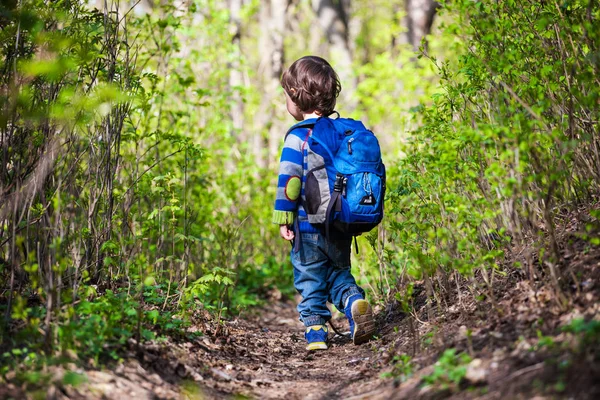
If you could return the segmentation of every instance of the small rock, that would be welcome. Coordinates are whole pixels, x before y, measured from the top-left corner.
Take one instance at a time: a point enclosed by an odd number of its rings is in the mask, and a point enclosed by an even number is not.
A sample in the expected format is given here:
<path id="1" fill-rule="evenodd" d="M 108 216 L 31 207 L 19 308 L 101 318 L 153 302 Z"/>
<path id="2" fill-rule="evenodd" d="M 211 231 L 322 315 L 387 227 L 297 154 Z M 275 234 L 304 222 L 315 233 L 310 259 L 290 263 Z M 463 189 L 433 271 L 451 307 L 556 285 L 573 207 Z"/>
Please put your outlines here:
<path id="1" fill-rule="evenodd" d="M 385 364 L 387 364 L 392 358 L 392 356 L 389 352 L 385 351 L 381 356 L 381 362 Z"/>
<path id="2" fill-rule="evenodd" d="M 479 384 L 485 382 L 487 378 L 488 372 L 483 366 L 483 362 L 480 358 L 476 358 L 471 361 L 467 367 L 467 369 L 465 377 L 470 383 L 475 384 Z"/>
<path id="3" fill-rule="evenodd" d="M 528 343 L 526 339 L 524 339 L 519 341 L 510 355 L 513 357 L 517 357 L 521 358 L 522 353 L 523 354 L 530 354 L 531 344 Z"/>
<path id="4" fill-rule="evenodd" d="M 295 326 L 297 323 L 297 319 L 283 318 L 281 320 L 280 318 L 277 322 L 278 325 L 286 325 Z"/>
<path id="5" fill-rule="evenodd" d="M 7 381 L 11 381 L 15 379 L 16 377 L 16 371 L 12 370 L 11 370 L 7 372 L 5 376 Z"/>
<path id="6" fill-rule="evenodd" d="M 89 389 L 91 393 L 98 395 L 98 397 L 109 398 L 113 397 L 111 395 L 114 390 L 114 386 L 113 384 L 103 383 L 97 383 L 90 385 Z"/>
<path id="7" fill-rule="evenodd" d="M 197 371 L 191 370 L 190 372 L 190 376 L 195 382 L 199 382 L 204 380 L 203 376 L 196 372 Z"/>
<path id="8" fill-rule="evenodd" d="M 418 395 L 419 398 L 424 397 L 428 394 L 432 392 L 434 388 L 430 385 L 426 385 L 428 386 L 424 386 L 419 390 Z"/>
<path id="9" fill-rule="evenodd" d="M 232 377 L 228 374 L 225 372 L 215 368 L 211 368 L 211 372 L 216 380 L 229 381 L 233 380 L 232 379 Z"/>
<path id="10" fill-rule="evenodd" d="M 162 384 L 162 380 L 160 376 L 156 373 L 152 373 L 152 374 L 147 375 L 147 380 L 155 384 L 155 385 L 159 385 Z"/>
<path id="11" fill-rule="evenodd" d="M 594 300 L 594 296 L 593 293 L 586 293 L 585 298 L 588 302 L 592 302 Z"/>
<path id="12" fill-rule="evenodd" d="M 492 332 L 489 332 L 489 335 L 497 339 L 501 339 L 503 338 L 503 334 L 499 332 L 494 331 L 490 331 Z"/>
<path id="13" fill-rule="evenodd" d="M 465 325 L 461 325 L 458 332 L 460 340 L 461 339 L 466 339 L 470 334 L 469 330 Z"/>
<path id="14" fill-rule="evenodd" d="M 88 378 L 89 380 L 98 383 L 111 383 L 115 381 L 115 377 L 109 373 L 108 372 L 100 371 L 89 371 L 87 372 Z"/>
<path id="15" fill-rule="evenodd" d="M 506 357 L 506 353 L 505 348 L 495 349 L 492 355 L 494 361 L 498 361 L 503 359 Z"/>

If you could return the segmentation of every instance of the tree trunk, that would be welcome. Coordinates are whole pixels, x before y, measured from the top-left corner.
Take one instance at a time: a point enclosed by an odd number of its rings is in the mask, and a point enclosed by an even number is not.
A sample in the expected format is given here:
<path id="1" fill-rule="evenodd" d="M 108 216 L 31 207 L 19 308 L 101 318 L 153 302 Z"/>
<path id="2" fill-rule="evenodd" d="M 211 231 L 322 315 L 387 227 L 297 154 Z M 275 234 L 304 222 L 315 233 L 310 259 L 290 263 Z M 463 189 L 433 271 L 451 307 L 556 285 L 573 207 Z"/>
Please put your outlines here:
<path id="1" fill-rule="evenodd" d="M 261 103 L 261 113 L 255 120 L 256 124 L 255 135 L 253 139 L 253 149 L 257 164 L 261 167 L 266 167 L 268 163 L 273 163 L 277 161 L 278 150 L 286 127 L 283 119 L 286 115 L 283 96 L 278 102 L 276 98 L 280 84 L 280 78 L 283 72 L 284 56 L 284 41 L 287 7 L 290 0 L 269 0 L 262 3 L 259 17 L 260 19 L 261 32 L 259 40 L 259 51 L 262 56 L 259 68 L 259 75 L 262 79 L 263 95 Z M 265 158 L 265 146 L 269 151 Z"/>
<path id="2" fill-rule="evenodd" d="M 349 24 L 350 0 L 342 0 L 338 1 L 328 0 L 312 0 L 312 6 L 314 11 L 318 18 L 319 23 L 325 34 L 329 45 L 330 61 L 333 67 L 339 75 L 343 89 L 340 95 L 341 104 L 338 105 L 345 111 L 352 111 L 356 106 L 356 100 L 354 96 L 356 89 L 357 82 L 353 72 L 352 64 L 353 60 L 349 37 Z"/>
<path id="3" fill-rule="evenodd" d="M 247 137 L 243 129 L 243 124 L 244 120 L 243 115 L 244 107 L 240 89 L 242 85 L 242 73 L 240 64 L 241 54 L 240 42 L 241 36 L 241 19 L 240 15 L 241 7 L 241 0 L 229 0 L 230 20 L 232 27 L 232 46 L 233 50 L 232 61 L 230 64 L 229 85 L 229 89 L 232 97 L 231 110 L 231 117 L 233 128 L 240 142 L 246 142 Z"/>
<path id="4" fill-rule="evenodd" d="M 414 51 L 418 51 L 423 38 L 430 33 L 434 18 L 439 4 L 433 0 L 405 0 L 406 14 L 407 41 L 412 45 Z M 425 40 L 424 47 L 427 48 L 427 43 Z"/>

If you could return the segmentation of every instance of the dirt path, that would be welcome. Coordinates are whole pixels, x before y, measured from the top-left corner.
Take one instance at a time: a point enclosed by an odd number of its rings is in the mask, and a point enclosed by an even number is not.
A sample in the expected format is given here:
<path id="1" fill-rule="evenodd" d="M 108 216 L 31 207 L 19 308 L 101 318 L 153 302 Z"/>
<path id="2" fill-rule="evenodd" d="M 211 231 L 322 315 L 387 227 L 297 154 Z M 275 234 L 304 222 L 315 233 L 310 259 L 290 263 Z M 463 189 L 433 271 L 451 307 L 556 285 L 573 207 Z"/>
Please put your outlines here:
<path id="1" fill-rule="evenodd" d="M 367 392 L 379 384 L 378 374 L 380 370 L 377 361 L 377 342 L 356 346 L 348 339 L 330 333 L 331 343 L 329 351 L 306 352 L 303 334 L 303 326 L 297 319 L 297 314 L 292 303 L 278 303 L 272 310 L 263 312 L 260 316 L 246 320 L 233 321 L 226 324 L 227 336 L 223 344 L 212 345 L 208 340 L 205 348 L 199 350 L 197 361 L 204 362 L 210 360 L 210 370 L 211 378 L 204 385 L 212 390 L 210 395 L 224 394 L 242 395 L 254 398 L 273 399 L 302 399 L 347 398 L 359 393 Z M 339 328 L 348 329 L 344 316 L 335 319 L 335 323 Z"/>
<path id="2" fill-rule="evenodd" d="M 506 291 L 499 303 L 501 312 L 491 313 L 489 308 L 477 308 L 477 301 L 463 299 L 462 309 L 451 307 L 432 324 L 425 321 L 425 307 L 420 307 L 419 324 L 399 313 L 393 304 L 378 313 L 381 333 L 377 340 L 358 346 L 339 336 L 333 337 L 330 350 L 307 353 L 301 325 L 292 302 L 278 303 L 256 315 L 225 321 L 216 337 L 210 335 L 209 325 L 194 327 L 208 333 L 192 341 L 187 340 L 146 343 L 140 346 L 130 341 L 122 363 L 102 370 L 82 370 L 73 364 L 48 368 L 47 372 L 55 383 L 37 392 L 26 391 L 11 384 L 0 388 L 0 398 L 93 399 L 337 399 L 364 400 L 407 399 L 530 399 L 536 397 L 540 399 L 594 399 L 600 397 L 600 360 L 598 356 L 598 336 L 589 336 L 588 348 L 582 347 L 581 335 L 568 335 L 555 328 L 572 317 L 583 316 L 589 321 L 600 320 L 600 288 L 588 283 L 589 288 L 574 299 L 573 308 L 566 312 L 552 314 L 555 309 L 544 290 L 533 291 L 521 283 L 508 280 L 500 290 Z M 437 363 L 445 349 L 452 347 L 463 354 L 472 353 L 472 360 L 463 366 L 469 371 L 460 384 L 453 384 L 446 373 L 459 371 L 460 365 Z M 85 372 L 86 380 L 78 385 L 65 384 L 65 374 Z M 592 255 L 594 267 L 589 269 L 595 279 L 600 268 L 600 251 Z M 404 370 L 398 356 L 409 355 L 410 368 Z M 334 318 L 337 325 L 347 330 L 345 317 L 338 315 Z M 424 377 L 439 374 L 433 385 L 424 385 Z M 382 374 L 394 372 L 394 378 L 382 378 Z M 465 335 L 467 325 L 471 334 Z"/>
<path id="3" fill-rule="evenodd" d="M 498 282 L 498 312 L 472 299 L 464 299 L 460 306 L 452 305 L 431 322 L 427 322 L 426 307 L 417 306 L 417 318 L 403 316 L 393 304 L 378 313 L 380 336 L 377 340 L 358 346 L 339 336 L 333 337 L 329 351 L 306 352 L 302 325 L 298 321 L 293 302 L 279 302 L 255 315 L 224 322 L 218 336 L 211 336 L 209 326 L 197 327 L 208 334 L 193 341 L 186 341 L 145 344 L 139 348 L 131 342 L 129 358 L 124 363 L 106 371 L 87 371 L 88 382 L 79 386 L 57 386 L 48 398 L 67 399 L 287 399 L 347 399 L 356 400 L 411 399 L 528 399 L 536 397 L 540 399 L 594 399 L 600 397 L 600 340 L 596 326 L 578 333 L 567 333 L 560 329 L 576 318 L 583 318 L 589 322 L 600 321 L 600 285 L 596 284 L 600 267 L 600 250 L 576 257 L 587 265 L 581 272 L 583 290 L 572 294 L 570 309 L 559 311 L 545 287 L 534 290 L 525 282 L 508 278 Z M 448 347 L 471 357 L 464 365 L 454 364 L 459 357 L 436 364 Z M 337 326 L 347 330 L 345 316 L 338 314 L 334 319 Z M 452 375 L 462 368 L 464 377 L 458 384 L 452 383 Z M 426 376 L 437 376 L 433 385 L 424 385 Z M 407 356 L 410 364 L 403 367 L 401 356 Z M 416 299 L 425 300 L 422 288 Z M 382 378 L 382 374 L 391 372 L 393 378 Z"/>
<path id="4" fill-rule="evenodd" d="M 215 324 L 199 319 L 193 328 L 207 333 L 192 341 L 170 338 L 165 341 L 138 344 L 130 340 L 123 352 L 123 362 L 100 370 L 77 367 L 75 363 L 48 367 L 44 372 L 49 384 L 42 389 L 35 390 L 10 384 L 0 388 L 0 399 L 181 399 L 319 399 L 348 398 L 371 391 L 381 384 L 378 341 L 356 346 L 347 338 L 335 335 L 330 329 L 330 350 L 314 352 L 306 351 L 302 324 L 298 321 L 294 303 L 290 301 L 276 302 L 268 309 L 262 310 L 253 315 L 222 322 L 216 337 L 210 333 Z M 348 330 L 344 315 L 338 314 L 334 319 L 339 329 Z M 64 379 L 69 373 L 86 377 L 77 384 L 71 384 L 72 379 Z"/>

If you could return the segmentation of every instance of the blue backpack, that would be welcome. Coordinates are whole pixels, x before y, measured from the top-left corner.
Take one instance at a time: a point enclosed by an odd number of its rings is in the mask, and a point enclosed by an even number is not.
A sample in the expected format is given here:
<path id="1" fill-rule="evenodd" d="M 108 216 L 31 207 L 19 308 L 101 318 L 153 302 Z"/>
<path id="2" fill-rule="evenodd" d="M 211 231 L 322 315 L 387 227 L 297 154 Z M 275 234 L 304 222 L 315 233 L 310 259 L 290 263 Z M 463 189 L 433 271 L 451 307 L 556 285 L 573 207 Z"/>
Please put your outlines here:
<path id="1" fill-rule="evenodd" d="M 383 217 L 383 208 L 386 185 L 385 167 L 382 161 L 379 143 L 375 135 L 360 122 L 352 119 L 340 118 L 338 113 L 338 118 L 334 119 L 326 117 L 306 120 L 292 126 L 288 132 L 297 128 L 308 128 L 313 130 L 306 140 L 307 152 L 307 176 L 304 190 L 306 202 L 303 204 L 310 223 L 324 227 L 329 237 L 330 226 L 344 233 L 355 236 L 369 231 L 380 223 Z"/>

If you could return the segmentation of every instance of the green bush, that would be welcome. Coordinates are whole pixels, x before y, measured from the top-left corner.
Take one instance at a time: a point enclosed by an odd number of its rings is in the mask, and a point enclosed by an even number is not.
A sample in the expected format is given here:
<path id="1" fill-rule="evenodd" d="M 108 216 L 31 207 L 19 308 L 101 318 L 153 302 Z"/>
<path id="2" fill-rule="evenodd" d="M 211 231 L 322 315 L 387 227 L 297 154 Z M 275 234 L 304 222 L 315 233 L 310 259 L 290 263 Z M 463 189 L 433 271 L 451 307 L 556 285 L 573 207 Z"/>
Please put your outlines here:
<path id="1" fill-rule="evenodd" d="M 600 175 L 597 170 L 598 127 L 591 116 L 598 115 L 600 90 L 598 83 L 598 31 L 593 24 L 600 12 L 591 2 L 573 1 L 562 4 L 512 1 L 493 3 L 461 1 L 445 3 L 442 11 L 456 17 L 447 28 L 461 33 L 465 43 L 457 62 L 433 60 L 441 76 L 440 91 L 432 97 L 432 104 L 423 104 L 414 115 L 421 126 L 413 132 L 404 149 L 405 156 L 390 172 L 389 221 L 390 241 L 402 262 L 421 276 L 458 271 L 466 277 L 483 270 L 485 277 L 500 270 L 499 263 L 503 258 L 507 244 L 528 244 L 531 239 L 537 241 L 542 259 L 555 260 L 559 257 L 554 228 L 558 208 L 591 198 L 598 193 Z M 557 271 L 548 271 L 553 283 L 558 287 Z"/>

